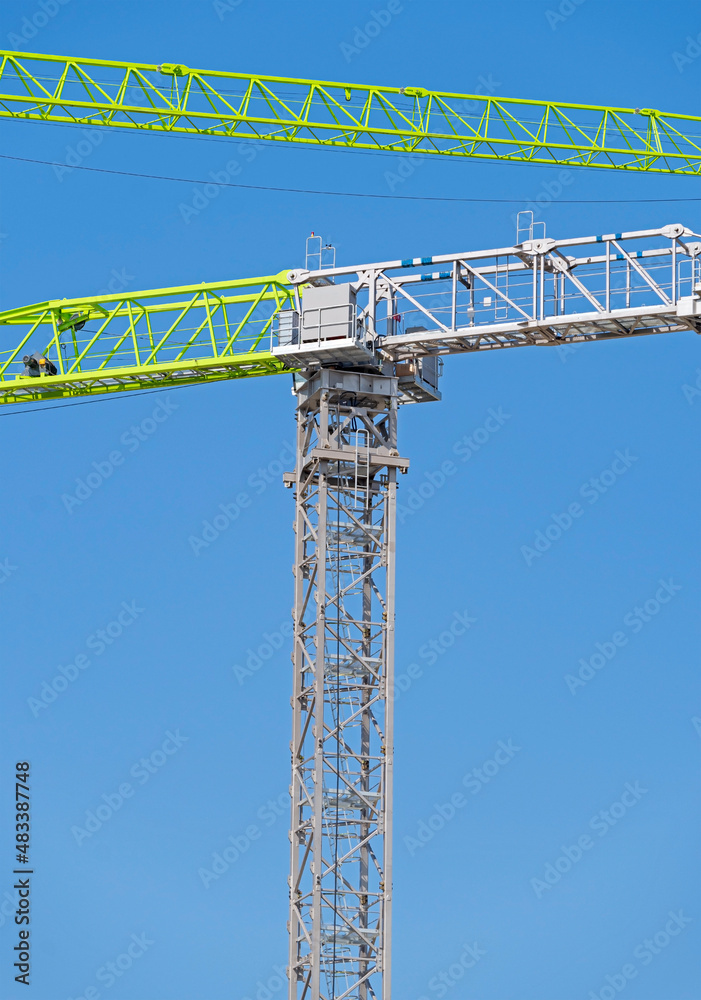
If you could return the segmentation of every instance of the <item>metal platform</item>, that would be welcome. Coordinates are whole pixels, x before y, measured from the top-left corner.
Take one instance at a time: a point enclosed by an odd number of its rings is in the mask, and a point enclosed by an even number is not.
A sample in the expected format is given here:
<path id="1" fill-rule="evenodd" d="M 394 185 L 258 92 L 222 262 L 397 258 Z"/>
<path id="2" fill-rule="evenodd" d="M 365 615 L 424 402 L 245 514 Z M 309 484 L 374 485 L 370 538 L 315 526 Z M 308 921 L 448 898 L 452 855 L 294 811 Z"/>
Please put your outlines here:
<path id="1" fill-rule="evenodd" d="M 309 369 L 318 366 L 337 366 L 378 367 L 378 357 L 372 345 L 355 338 L 340 338 L 332 340 L 274 346 L 271 351 L 274 357 L 290 368 Z"/>

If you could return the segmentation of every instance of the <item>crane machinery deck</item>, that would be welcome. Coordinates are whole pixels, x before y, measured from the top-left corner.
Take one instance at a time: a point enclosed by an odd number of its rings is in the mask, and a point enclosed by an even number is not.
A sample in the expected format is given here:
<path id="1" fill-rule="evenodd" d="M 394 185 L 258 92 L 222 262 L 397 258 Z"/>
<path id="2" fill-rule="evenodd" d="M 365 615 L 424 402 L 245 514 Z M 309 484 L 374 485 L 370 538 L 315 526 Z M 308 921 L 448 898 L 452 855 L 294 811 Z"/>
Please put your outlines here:
<path id="1" fill-rule="evenodd" d="M 0 348 L 0 405 L 292 373 L 297 405 L 296 468 L 283 477 L 295 496 L 294 644 L 288 967 L 290 1000 L 391 1000 L 393 733 L 397 481 L 410 464 L 398 449 L 400 405 L 439 400 L 443 357 L 516 347 L 554 347 L 672 332 L 701 332 L 701 237 L 680 223 L 654 229 L 559 239 L 530 237 L 511 246 L 352 265 L 281 270 L 273 275 L 43 302 L 0 312 L 0 330 L 18 327 L 14 343 Z M 700 118 L 657 111 L 443 93 L 415 87 L 380 87 L 190 69 L 182 64 L 151 65 L 4 52 L 0 64 L 0 118 L 330 146 L 648 172 L 701 174 L 701 146 L 686 128 Z"/>

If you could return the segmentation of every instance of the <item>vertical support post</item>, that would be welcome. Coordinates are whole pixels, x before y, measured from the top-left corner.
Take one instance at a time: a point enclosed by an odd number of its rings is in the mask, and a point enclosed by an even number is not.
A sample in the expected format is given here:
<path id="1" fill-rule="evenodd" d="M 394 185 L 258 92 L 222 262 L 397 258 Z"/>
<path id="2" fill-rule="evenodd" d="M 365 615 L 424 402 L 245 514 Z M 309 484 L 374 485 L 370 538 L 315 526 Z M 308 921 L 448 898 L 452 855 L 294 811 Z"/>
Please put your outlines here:
<path id="1" fill-rule="evenodd" d="M 368 318 L 368 326 L 370 335 L 374 338 L 377 333 L 377 271 L 372 271 L 368 284 L 369 297 L 367 314 Z"/>
<path id="2" fill-rule="evenodd" d="M 394 318 L 397 313 L 397 298 L 395 290 L 391 288 L 388 293 L 387 300 L 387 311 L 386 334 L 388 336 L 393 336 L 397 327 L 397 322 Z"/>
<path id="3" fill-rule="evenodd" d="M 396 477 L 409 463 L 397 454 L 398 385 L 395 377 L 322 369 L 311 371 L 298 389 L 295 541 L 295 576 L 290 909 L 289 1000 L 390 1000 L 392 857 L 393 692 Z"/>
<path id="4" fill-rule="evenodd" d="M 672 289 L 671 287 L 672 295 L 672 303 L 677 304 L 677 239 L 676 237 L 672 239 Z M 692 287 L 692 295 L 693 293 L 693 285 Z"/>
<path id="5" fill-rule="evenodd" d="M 384 892 L 383 913 L 384 932 L 382 946 L 383 973 L 381 1000 L 391 1000 L 392 974 L 391 950 L 392 944 L 393 886 L 392 882 L 393 862 L 393 793 L 394 753 L 394 672 L 395 622 L 396 539 L 396 512 L 397 468 L 390 468 L 387 472 L 388 506 L 387 529 L 385 542 L 386 576 L 385 667 L 385 742 L 384 746 L 385 792 L 383 821 L 384 869 L 385 877 L 382 886 Z M 397 445 L 396 434 L 398 401 L 395 396 L 390 403 L 394 415 L 390 423 L 394 431 L 391 443 L 395 452 Z"/>

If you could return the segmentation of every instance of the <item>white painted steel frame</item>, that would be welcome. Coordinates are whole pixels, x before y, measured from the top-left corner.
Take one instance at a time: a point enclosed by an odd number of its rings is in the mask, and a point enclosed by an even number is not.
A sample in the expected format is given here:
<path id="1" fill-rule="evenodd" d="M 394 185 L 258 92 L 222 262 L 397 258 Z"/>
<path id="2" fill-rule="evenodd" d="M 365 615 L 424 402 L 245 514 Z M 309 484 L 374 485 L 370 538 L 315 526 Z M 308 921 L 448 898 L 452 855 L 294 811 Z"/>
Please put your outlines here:
<path id="1" fill-rule="evenodd" d="M 294 673 L 293 705 L 289 987 L 289 1000 L 391 1000 L 392 807 L 393 736 L 392 705 L 395 601 L 394 597 L 396 478 L 409 464 L 397 454 L 397 379 L 321 368 L 298 388 L 295 542 Z"/>
<path id="2" fill-rule="evenodd" d="M 337 340 L 320 338 L 298 387 L 297 468 L 287 483 L 296 487 L 295 610 L 290 908 L 289 1000 L 391 1000 L 392 798 L 393 740 L 392 718 L 396 477 L 409 463 L 397 455 L 397 381 L 393 365 L 405 358 L 518 346 L 563 344 L 681 330 L 701 331 L 701 244 L 692 231 L 675 224 L 661 229 L 566 240 L 534 240 L 507 248 L 354 267 L 292 272 L 298 310 L 303 286 L 311 282 L 352 280 L 358 295 L 358 324 L 368 354 L 358 357 Z M 401 314 L 422 319 L 422 328 L 399 331 Z M 365 365 L 365 372 L 317 367 L 329 364 Z M 438 265 L 438 271 L 416 270 L 428 264 Z M 578 257 L 566 252 L 579 246 Z"/>
<path id="3" fill-rule="evenodd" d="M 288 277 L 298 288 L 319 280 L 351 281 L 358 294 L 358 318 L 368 336 L 374 340 L 379 360 L 395 361 L 428 354 L 454 354 L 520 346 L 555 346 L 580 342 L 686 330 L 701 332 L 701 237 L 679 223 L 656 229 L 557 240 L 545 238 L 502 248 L 327 269 L 322 272 L 292 271 Z M 429 265 L 438 270 L 421 270 Z"/>

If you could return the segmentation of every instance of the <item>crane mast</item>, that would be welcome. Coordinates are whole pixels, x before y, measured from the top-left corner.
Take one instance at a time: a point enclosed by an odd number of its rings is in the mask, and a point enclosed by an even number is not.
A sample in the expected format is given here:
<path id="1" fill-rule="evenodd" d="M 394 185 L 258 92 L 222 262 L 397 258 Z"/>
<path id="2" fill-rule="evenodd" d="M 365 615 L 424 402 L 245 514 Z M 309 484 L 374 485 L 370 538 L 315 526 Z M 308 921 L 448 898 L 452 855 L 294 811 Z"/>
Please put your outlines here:
<path id="1" fill-rule="evenodd" d="M 291 805 L 290 946 L 289 961 L 290 999 L 391 998 L 391 979 L 393 694 L 395 534 L 397 474 L 409 465 L 397 452 L 398 381 L 395 377 L 324 368 L 309 371 L 297 387 L 297 463 L 294 475 L 286 477 L 296 494 L 295 537 L 294 671 Z"/>

